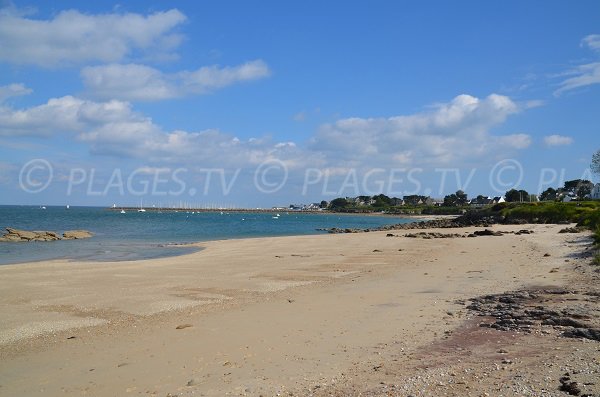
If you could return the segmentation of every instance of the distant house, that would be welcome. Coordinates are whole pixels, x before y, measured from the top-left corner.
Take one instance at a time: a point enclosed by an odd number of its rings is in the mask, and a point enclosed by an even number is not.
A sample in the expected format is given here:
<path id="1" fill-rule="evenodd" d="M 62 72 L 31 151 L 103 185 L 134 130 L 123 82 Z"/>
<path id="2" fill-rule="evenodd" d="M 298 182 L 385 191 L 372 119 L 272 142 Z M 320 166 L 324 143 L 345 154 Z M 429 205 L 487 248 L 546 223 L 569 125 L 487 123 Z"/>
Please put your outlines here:
<path id="1" fill-rule="evenodd" d="M 438 207 L 443 206 L 444 202 L 443 199 L 431 199 L 431 203 L 430 205 L 436 206 Z"/>
<path id="2" fill-rule="evenodd" d="M 590 194 L 590 198 L 594 200 L 600 200 L 600 183 L 597 183 L 592 189 Z"/>
<path id="3" fill-rule="evenodd" d="M 505 198 L 501 196 L 498 196 L 493 198 L 491 204 L 497 204 L 506 202 Z"/>
<path id="4" fill-rule="evenodd" d="M 493 199 L 489 197 L 481 196 L 477 196 L 479 197 L 470 200 L 469 205 L 472 207 L 479 208 L 492 204 Z"/>
<path id="5" fill-rule="evenodd" d="M 303 207 L 303 210 L 308 211 L 316 211 L 321 210 L 320 203 L 312 203 Z"/>
<path id="6" fill-rule="evenodd" d="M 577 199 L 576 195 L 573 193 L 568 193 L 562 197 L 562 202 L 570 202 Z"/>
<path id="7" fill-rule="evenodd" d="M 400 206 L 405 205 L 405 201 L 404 200 L 400 198 L 395 197 L 391 199 L 391 204 L 394 206 Z"/>

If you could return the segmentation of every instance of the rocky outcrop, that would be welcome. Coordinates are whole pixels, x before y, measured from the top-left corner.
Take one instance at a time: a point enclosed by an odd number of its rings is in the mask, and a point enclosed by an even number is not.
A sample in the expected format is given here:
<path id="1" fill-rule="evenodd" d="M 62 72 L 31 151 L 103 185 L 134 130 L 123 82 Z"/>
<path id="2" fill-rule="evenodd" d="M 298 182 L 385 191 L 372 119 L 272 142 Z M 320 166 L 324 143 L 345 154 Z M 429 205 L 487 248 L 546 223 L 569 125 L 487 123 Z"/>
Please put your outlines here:
<path id="1" fill-rule="evenodd" d="M 600 312 L 597 308 L 598 293 L 594 291 L 580 291 L 557 289 L 541 289 L 537 290 L 524 290 L 484 296 L 473 298 L 467 308 L 488 320 L 480 322 L 479 326 L 496 329 L 502 331 L 514 331 L 528 333 L 535 332 L 549 333 L 551 329 L 558 330 L 563 337 L 587 339 L 600 342 L 600 329 L 597 328 L 600 323 Z"/>
<path id="2" fill-rule="evenodd" d="M 29 231 L 12 228 L 6 228 L 6 233 L 2 236 L 0 236 L 0 242 L 19 242 L 42 241 L 55 241 L 63 239 L 67 240 L 74 239 L 80 239 L 89 238 L 93 236 L 92 232 L 81 230 L 65 231 L 61 237 L 58 233 L 50 231 Z"/>
<path id="3" fill-rule="evenodd" d="M 441 219 L 417 222 L 399 224 L 385 225 L 380 227 L 369 229 L 344 229 L 340 228 L 320 229 L 316 229 L 333 233 L 357 233 L 375 231 L 412 230 L 417 229 L 434 229 L 459 228 L 472 226 L 479 227 L 489 227 L 495 224 L 524 224 L 528 222 L 516 219 L 508 221 L 503 216 L 495 216 L 483 215 L 476 213 L 468 213 L 453 219 Z M 527 232 L 519 231 L 526 235 Z"/>
<path id="4" fill-rule="evenodd" d="M 85 230 L 72 230 L 70 231 L 65 231 L 63 234 L 63 239 L 67 240 L 78 239 L 83 239 L 92 237 L 94 235 L 90 232 Z"/>

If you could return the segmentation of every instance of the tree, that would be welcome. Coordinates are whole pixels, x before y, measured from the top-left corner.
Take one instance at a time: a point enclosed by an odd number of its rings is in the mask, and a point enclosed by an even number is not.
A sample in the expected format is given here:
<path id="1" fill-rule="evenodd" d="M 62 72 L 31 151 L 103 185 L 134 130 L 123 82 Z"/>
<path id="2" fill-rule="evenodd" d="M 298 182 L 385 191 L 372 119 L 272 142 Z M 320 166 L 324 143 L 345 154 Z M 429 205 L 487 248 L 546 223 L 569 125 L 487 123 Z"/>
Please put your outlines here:
<path id="1" fill-rule="evenodd" d="M 418 195 L 407 195 L 409 196 L 404 196 L 404 199 L 407 205 L 411 205 L 415 206 L 421 204 L 426 203 L 429 198 L 428 196 Z"/>
<path id="2" fill-rule="evenodd" d="M 462 190 L 459 190 L 455 193 L 451 194 L 444 197 L 444 206 L 459 206 L 466 205 L 468 201 L 467 193 L 466 195 Z"/>
<path id="3" fill-rule="evenodd" d="M 458 200 L 456 194 L 452 193 L 454 194 L 446 195 L 444 198 L 443 205 L 447 207 L 454 206 L 456 206 Z"/>
<path id="4" fill-rule="evenodd" d="M 375 201 L 375 202 L 373 206 L 378 207 L 390 206 L 392 203 L 392 199 L 389 197 L 383 194 L 378 194 L 380 195 L 372 196 Z"/>
<path id="5" fill-rule="evenodd" d="M 539 195 L 541 196 L 539 197 L 540 201 L 552 201 L 556 200 L 558 191 L 555 189 L 551 187 L 549 187 Z"/>
<path id="6" fill-rule="evenodd" d="M 577 198 L 581 200 L 591 193 L 591 191 L 594 185 L 591 181 L 579 179 L 574 179 L 576 180 L 565 181 L 563 190 L 577 196 Z"/>
<path id="7" fill-rule="evenodd" d="M 529 201 L 529 194 L 526 190 L 521 190 L 511 189 L 505 193 L 505 200 L 508 202 L 518 202 Z"/>
<path id="8" fill-rule="evenodd" d="M 322 200 L 320 203 L 320 208 L 324 209 L 328 207 L 328 202 L 326 200 Z"/>
<path id="9" fill-rule="evenodd" d="M 583 200 L 584 199 L 590 195 L 593 188 L 593 184 L 590 182 L 586 184 L 581 184 L 577 189 L 575 193 L 579 200 Z"/>
<path id="10" fill-rule="evenodd" d="M 459 190 L 454 194 L 456 194 L 457 200 L 457 205 L 466 205 L 468 201 L 468 198 L 466 193 L 463 192 L 465 191 Z"/>
<path id="11" fill-rule="evenodd" d="M 329 207 L 330 208 L 334 210 L 337 209 L 345 208 L 349 205 L 348 201 L 344 198 L 336 198 L 330 202 Z"/>
<path id="12" fill-rule="evenodd" d="M 593 154 L 591 163 L 590 168 L 592 172 L 593 173 L 600 176 L 600 149 Z"/>

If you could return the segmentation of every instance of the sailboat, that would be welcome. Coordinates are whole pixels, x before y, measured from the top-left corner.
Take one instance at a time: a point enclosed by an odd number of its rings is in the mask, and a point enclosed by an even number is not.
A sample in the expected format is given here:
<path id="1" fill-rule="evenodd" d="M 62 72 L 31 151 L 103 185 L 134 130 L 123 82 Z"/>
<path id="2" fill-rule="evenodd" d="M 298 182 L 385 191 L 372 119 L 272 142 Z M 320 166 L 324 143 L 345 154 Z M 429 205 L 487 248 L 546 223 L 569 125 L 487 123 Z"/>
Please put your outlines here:
<path id="1" fill-rule="evenodd" d="M 126 213 L 124 209 L 121 209 L 120 213 L 123 214 L 125 214 Z"/>
<path id="2" fill-rule="evenodd" d="M 146 211 L 143 207 L 143 202 L 144 201 L 140 200 L 140 208 L 136 211 L 141 212 L 146 212 Z"/>

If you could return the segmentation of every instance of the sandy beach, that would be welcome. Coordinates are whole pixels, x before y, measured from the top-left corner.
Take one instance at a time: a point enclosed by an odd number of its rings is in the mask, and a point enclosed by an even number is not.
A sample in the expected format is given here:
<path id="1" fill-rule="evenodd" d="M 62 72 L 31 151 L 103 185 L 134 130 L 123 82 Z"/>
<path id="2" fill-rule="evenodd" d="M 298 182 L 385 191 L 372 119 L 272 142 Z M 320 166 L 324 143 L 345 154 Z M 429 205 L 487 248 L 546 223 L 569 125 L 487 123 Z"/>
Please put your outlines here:
<path id="1" fill-rule="evenodd" d="M 201 243 L 202 251 L 176 257 L 130 262 L 105 263 L 56 261 L 0 266 L 0 396 L 112 396 L 335 395 L 562 396 L 560 377 L 575 378 L 583 392 L 599 393 L 598 341 L 560 336 L 563 327 L 532 324 L 528 333 L 518 329 L 500 330 L 479 325 L 490 320 L 467 308 L 471 298 L 510 291 L 536 291 L 535 300 L 547 295 L 541 306 L 576 304 L 592 324 L 598 324 L 593 312 L 598 308 L 598 273 L 593 272 L 583 254 L 591 242 L 587 234 L 558 234 L 563 225 L 496 225 L 491 230 L 511 232 L 500 236 L 482 236 L 474 238 L 407 238 L 404 230 L 393 232 L 393 237 L 384 232 L 229 240 Z M 431 232 L 467 234 L 483 228 L 427 230 Z M 513 234 L 523 228 L 533 233 Z"/>

